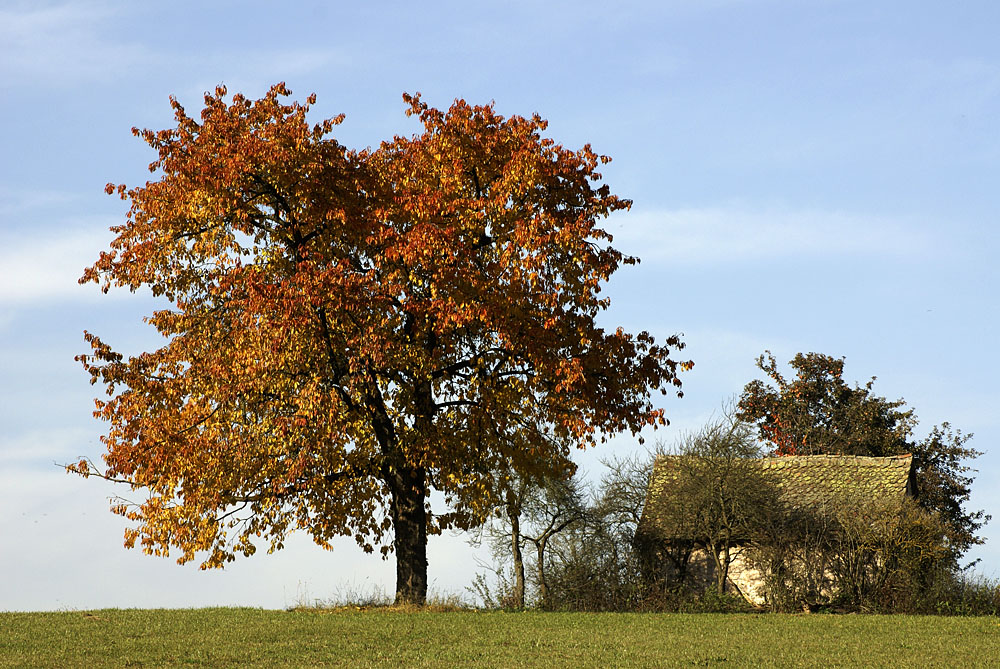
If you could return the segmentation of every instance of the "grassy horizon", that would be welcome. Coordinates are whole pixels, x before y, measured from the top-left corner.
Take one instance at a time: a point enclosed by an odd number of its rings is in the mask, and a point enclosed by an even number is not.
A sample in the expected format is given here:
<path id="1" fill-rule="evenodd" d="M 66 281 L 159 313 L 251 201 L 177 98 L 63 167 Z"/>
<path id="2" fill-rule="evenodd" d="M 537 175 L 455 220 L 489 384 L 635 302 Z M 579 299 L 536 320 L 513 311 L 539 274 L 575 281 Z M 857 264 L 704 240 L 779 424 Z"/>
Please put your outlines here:
<path id="1" fill-rule="evenodd" d="M 344 608 L 282 611 L 240 608 L 226 609 L 101 610 L 77 612 L 0 613 L 0 667 L 201 667 L 258 666 L 266 667 L 389 666 L 578 667 L 733 666 L 762 667 L 897 666 L 994 667 L 1000 655 L 1000 618 L 849 615 L 562 613 L 484 611 L 439 612 Z"/>

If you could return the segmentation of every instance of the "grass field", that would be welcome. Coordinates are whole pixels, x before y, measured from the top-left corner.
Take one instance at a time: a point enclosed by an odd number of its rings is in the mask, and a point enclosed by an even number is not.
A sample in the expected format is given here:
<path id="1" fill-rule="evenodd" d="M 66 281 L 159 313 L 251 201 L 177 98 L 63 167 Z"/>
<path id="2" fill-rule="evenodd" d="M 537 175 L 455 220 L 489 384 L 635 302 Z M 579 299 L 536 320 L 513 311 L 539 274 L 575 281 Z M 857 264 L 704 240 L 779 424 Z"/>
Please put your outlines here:
<path id="1" fill-rule="evenodd" d="M 894 667 L 1000 667 L 1000 618 L 833 615 L 596 614 L 472 612 L 437 613 L 384 610 L 274 611 L 251 609 L 202 609 L 198 610 L 110 610 L 50 613 L 0 613 L 0 667 L 307 667 L 340 666 L 444 667 L 453 666 L 514 667 L 827 667 L 831 666 Z"/>

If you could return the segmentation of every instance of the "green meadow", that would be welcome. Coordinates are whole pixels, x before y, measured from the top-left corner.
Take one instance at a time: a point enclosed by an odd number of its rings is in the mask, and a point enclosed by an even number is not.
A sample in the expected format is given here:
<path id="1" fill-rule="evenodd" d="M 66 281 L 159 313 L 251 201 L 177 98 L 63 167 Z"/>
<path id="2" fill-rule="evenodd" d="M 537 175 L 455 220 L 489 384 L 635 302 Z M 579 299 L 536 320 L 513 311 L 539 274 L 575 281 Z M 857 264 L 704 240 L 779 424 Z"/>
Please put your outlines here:
<path id="1" fill-rule="evenodd" d="M 1000 618 L 989 617 L 741 614 L 613 614 L 469 611 L 449 612 L 350 609 L 282 611 L 251 609 L 199 609 L 195 610 L 102 610 L 86 612 L 0 613 L 0 667 L 447 667 L 451 666 L 522 667 L 993 667 L 1000 665 Z"/>

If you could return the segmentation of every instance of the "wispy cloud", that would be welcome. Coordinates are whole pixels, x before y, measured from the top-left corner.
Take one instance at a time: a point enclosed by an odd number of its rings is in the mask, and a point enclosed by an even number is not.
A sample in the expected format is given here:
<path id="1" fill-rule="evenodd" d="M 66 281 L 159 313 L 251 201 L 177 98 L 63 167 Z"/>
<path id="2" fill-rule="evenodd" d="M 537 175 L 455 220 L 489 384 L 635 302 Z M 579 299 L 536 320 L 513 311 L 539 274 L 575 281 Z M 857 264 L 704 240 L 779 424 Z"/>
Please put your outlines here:
<path id="1" fill-rule="evenodd" d="M 219 80 L 208 81 L 195 93 L 213 89 L 219 82 L 246 84 L 275 80 L 312 72 L 346 62 L 341 52 L 328 48 L 251 44 L 246 42 L 220 45 L 197 53 L 167 53 L 138 40 L 124 39 L 111 29 L 124 8 L 100 2 L 76 2 L 63 4 L 25 3 L 0 9 L 0 80 L 66 85 L 118 81 L 128 72 L 142 72 L 143 76 L 195 69 L 219 74 Z"/>
<path id="2" fill-rule="evenodd" d="M 62 207 L 80 198 L 77 194 L 65 190 L 45 189 L 16 189 L 0 185 L 0 216 L 6 219 L 12 219 L 27 213 L 36 214 L 43 210 Z"/>
<path id="3" fill-rule="evenodd" d="M 906 256 L 923 255 L 932 248 L 934 241 L 924 226 L 909 221 L 866 215 L 832 211 L 775 209 L 769 210 L 719 207 L 634 212 L 608 221 L 607 229 L 614 235 L 616 247 L 647 260 L 664 261 L 684 265 L 695 265 L 758 261 L 773 258 L 868 255 Z"/>
<path id="4" fill-rule="evenodd" d="M 83 453 L 96 450 L 92 445 L 96 440 L 92 430 L 76 427 L 71 428 L 40 428 L 13 435 L 8 435 L 0 439 L 0 463 L 5 471 L 13 469 L 34 468 L 48 471 L 57 463 L 64 463 L 73 461 Z"/>
<path id="5" fill-rule="evenodd" d="M 203 77 L 187 85 L 183 89 L 172 91 L 182 102 L 193 106 L 199 103 L 204 93 L 213 91 L 218 84 L 225 84 L 231 94 L 238 91 L 252 98 L 264 94 L 269 86 L 275 83 L 328 68 L 349 65 L 349 59 L 336 50 L 315 48 L 283 48 L 245 50 L 241 48 L 214 51 L 201 55 L 198 60 L 204 70 L 221 73 L 217 80 L 211 80 Z M 294 89 L 295 98 L 303 98 L 313 91 Z"/>
<path id="6" fill-rule="evenodd" d="M 17 306 L 42 302 L 86 299 L 100 295 L 100 289 L 94 285 L 80 286 L 77 282 L 84 269 L 95 261 L 100 250 L 107 248 L 111 235 L 105 226 L 94 225 L 85 231 L 75 227 L 46 231 L 36 235 L 6 235 L 0 232 L 0 306 Z"/>
<path id="7" fill-rule="evenodd" d="M 42 5 L 26 4 L 0 9 L 0 78 L 16 81 L 42 81 L 63 83 L 83 83 L 96 79 L 106 79 L 121 72 L 123 68 L 141 66 L 148 63 L 151 57 L 148 50 L 135 43 L 105 38 L 101 33 L 101 22 L 112 14 L 110 8 L 98 3 L 75 3 L 71 4 Z"/>

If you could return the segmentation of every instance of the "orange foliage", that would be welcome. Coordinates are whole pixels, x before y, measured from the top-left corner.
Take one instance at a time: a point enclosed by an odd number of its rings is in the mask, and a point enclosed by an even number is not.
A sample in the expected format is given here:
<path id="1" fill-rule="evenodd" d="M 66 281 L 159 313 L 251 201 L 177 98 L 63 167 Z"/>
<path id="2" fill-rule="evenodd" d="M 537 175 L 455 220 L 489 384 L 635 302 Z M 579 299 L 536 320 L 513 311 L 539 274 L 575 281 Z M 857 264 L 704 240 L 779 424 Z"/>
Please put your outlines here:
<path id="1" fill-rule="evenodd" d="M 256 102 L 217 88 L 196 120 L 174 99 L 175 129 L 133 131 L 159 153 L 149 169 L 157 178 L 139 187 L 107 186 L 132 204 L 125 223 L 112 229 L 118 236 L 82 278 L 109 287 L 148 288 L 171 303 L 146 319 L 167 339 L 160 349 L 126 358 L 89 333 L 90 354 L 78 356 L 93 379 L 108 389 L 95 414 L 108 422 L 103 470 L 85 462 L 72 468 L 148 490 L 147 502 L 114 508 L 134 522 L 125 542 L 163 556 L 177 546 L 182 563 L 207 550 L 202 567 L 219 567 L 239 553 L 253 554 L 257 536 L 277 550 L 290 529 L 304 529 L 323 547 L 338 535 L 352 536 L 369 552 L 395 538 L 396 557 L 419 566 L 427 530 L 474 525 L 493 509 L 511 475 L 565 476 L 573 469 L 568 449 L 666 420 L 648 392 L 680 384 L 678 369 L 691 366 L 668 357 L 684 345 L 676 336 L 659 345 L 647 333 L 605 332 L 595 320 L 609 304 L 600 287 L 620 265 L 638 262 L 612 248 L 599 219 L 631 205 L 598 183 L 597 165 L 608 161 L 588 146 L 573 152 L 542 136 L 547 123 L 537 116 L 503 118 L 490 107 L 456 101 L 446 113 L 430 107 L 417 96 L 404 96 L 408 111 L 425 126 L 420 136 L 396 137 L 374 149 L 350 151 L 330 136 L 341 116 L 310 126 L 305 119 L 311 103 L 284 103 L 290 92 L 281 83 Z M 450 513 L 430 518 L 426 501 L 431 488 L 444 493 Z M 403 596 L 420 599 L 419 584 Z"/>

